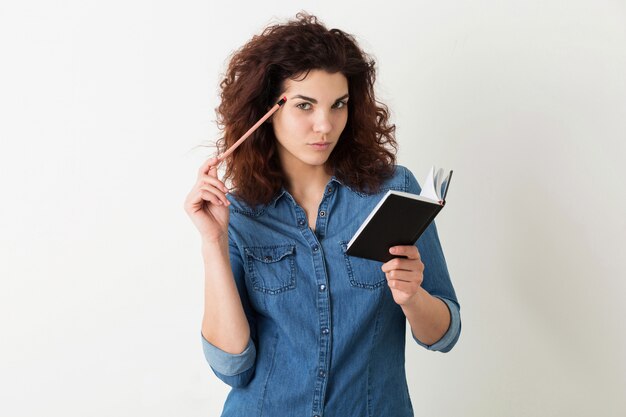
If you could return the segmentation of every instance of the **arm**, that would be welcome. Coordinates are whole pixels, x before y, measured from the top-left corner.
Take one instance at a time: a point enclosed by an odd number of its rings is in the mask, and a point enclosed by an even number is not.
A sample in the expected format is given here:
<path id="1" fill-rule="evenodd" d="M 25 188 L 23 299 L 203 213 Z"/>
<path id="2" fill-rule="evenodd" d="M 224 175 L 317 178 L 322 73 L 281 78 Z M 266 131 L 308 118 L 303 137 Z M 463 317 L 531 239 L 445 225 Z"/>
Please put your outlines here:
<path id="1" fill-rule="evenodd" d="M 201 332 L 204 354 L 216 375 L 226 383 L 233 386 L 242 386 L 248 383 L 253 373 L 256 354 L 255 347 L 250 338 L 251 330 L 246 311 L 252 311 L 246 303 L 247 295 L 243 281 L 244 276 L 241 258 L 234 245 L 230 245 L 229 228 L 229 200 L 225 197 L 228 190 L 217 174 L 218 158 L 210 158 L 204 162 L 198 171 L 197 180 L 185 200 L 184 208 L 202 237 L 202 252 L 205 270 L 205 306 Z"/>
<path id="2" fill-rule="evenodd" d="M 204 313 L 202 324 L 202 335 L 208 341 L 225 352 L 233 354 L 240 354 L 248 345 L 250 334 L 250 329 L 234 278 L 230 263 L 228 246 L 227 242 L 216 242 L 204 241 L 202 247 L 205 272 Z"/>
<path id="3" fill-rule="evenodd" d="M 405 256 L 407 258 L 395 258 L 382 265 L 382 269 L 385 273 L 395 302 L 401 307 L 411 327 L 413 337 L 417 343 L 431 350 L 446 352 L 452 349 L 458 338 L 460 331 L 460 316 L 454 293 L 448 275 L 429 277 L 434 274 L 430 273 L 427 279 L 426 269 L 421 260 L 420 252 L 416 246 L 409 245 L 391 247 L 390 252 L 395 255 Z M 454 298 L 454 302 L 438 294 L 431 295 L 437 291 L 442 291 L 447 295 Z M 432 264 L 435 270 L 440 267 L 435 260 Z M 444 285 L 441 289 L 431 281 Z"/>
<path id="4" fill-rule="evenodd" d="M 251 337 L 254 321 L 251 314 L 243 277 L 243 267 L 241 259 L 234 245 L 227 246 L 225 243 L 203 242 L 202 250 L 205 268 L 205 306 L 202 327 L 202 339 L 204 354 L 214 373 L 224 382 L 234 387 L 241 387 L 247 385 L 253 375 L 256 356 L 256 350 L 255 345 Z"/>
<path id="5" fill-rule="evenodd" d="M 423 335 L 418 335 L 412 322 L 413 336 L 418 344 L 430 350 L 445 352 L 450 351 L 459 339 L 461 328 L 460 306 L 452 283 L 438 235 L 436 225 L 432 223 L 417 242 L 417 246 L 421 255 L 426 263 L 423 273 L 423 280 L 421 288 L 440 304 L 447 308 L 450 319 L 447 331 L 433 344 L 431 339 L 423 338 Z"/>
<path id="6" fill-rule="evenodd" d="M 450 311 L 444 302 L 439 298 L 431 296 L 428 292 L 421 287 L 419 287 L 415 295 L 411 298 L 401 307 L 411 327 L 413 336 L 423 344 L 431 346 L 441 339 L 450 327 L 451 317 Z"/>

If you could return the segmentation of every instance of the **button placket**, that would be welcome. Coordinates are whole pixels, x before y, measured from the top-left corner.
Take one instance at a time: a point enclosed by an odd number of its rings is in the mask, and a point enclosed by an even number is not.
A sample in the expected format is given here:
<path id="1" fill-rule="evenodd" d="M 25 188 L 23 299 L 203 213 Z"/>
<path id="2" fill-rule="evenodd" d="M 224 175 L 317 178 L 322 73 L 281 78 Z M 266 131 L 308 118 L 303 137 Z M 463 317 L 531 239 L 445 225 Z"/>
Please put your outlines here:
<path id="1" fill-rule="evenodd" d="M 328 278 L 324 262 L 324 255 L 325 247 L 321 244 L 329 215 L 328 210 L 328 199 L 325 195 L 318 209 L 315 231 L 309 227 L 304 210 L 299 206 L 295 204 L 296 226 L 310 249 L 309 255 L 313 263 L 318 290 L 317 301 L 317 312 L 319 319 L 318 347 L 319 351 L 318 362 L 318 376 L 315 383 L 313 402 L 311 411 L 313 415 L 321 416 L 325 397 L 328 380 L 327 372 L 331 350 L 332 338 L 330 331 L 331 326 L 329 288 L 327 284 Z"/>
<path id="2" fill-rule="evenodd" d="M 326 236 L 326 229 L 329 217 L 330 216 L 329 209 L 331 206 L 331 200 L 333 200 L 332 196 L 334 189 L 330 184 L 326 189 L 321 202 L 318 208 L 317 216 L 316 221 L 315 233 L 322 239 Z"/>

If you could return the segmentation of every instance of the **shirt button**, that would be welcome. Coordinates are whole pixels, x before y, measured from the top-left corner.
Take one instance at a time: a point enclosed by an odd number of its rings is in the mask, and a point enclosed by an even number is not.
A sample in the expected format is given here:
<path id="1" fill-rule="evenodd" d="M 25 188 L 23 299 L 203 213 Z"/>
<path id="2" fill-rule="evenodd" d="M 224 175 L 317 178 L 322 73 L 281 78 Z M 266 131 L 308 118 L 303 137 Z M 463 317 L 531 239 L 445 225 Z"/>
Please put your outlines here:
<path id="1" fill-rule="evenodd" d="M 322 333 L 326 335 L 329 334 L 329 329 L 325 327 L 323 328 L 322 329 Z"/>
<path id="2" fill-rule="evenodd" d="M 270 262 L 272 260 L 271 256 L 265 256 L 264 259 L 266 262 Z"/>
<path id="3" fill-rule="evenodd" d="M 304 219 L 300 219 L 299 221 L 298 219 L 298 225 L 303 226 L 305 225 L 305 221 Z"/>
<path id="4" fill-rule="evenodd" d="M 319 291 L 321 292 L 325 291 L 326 287 L 324 284 L 321 284 L 319 287 Z"/>
<path id="5" fill-rule="evenodd" d="M 326 213 L 326 212 L 322 210 L 322 211 L 319 212 L 320 217 L 325 217 Z"/>
<path id="6" fill-rule="evenodd" d="M 325 371 L 321 370 L 319 372 L 319 376 L 322 378 L 324 378 L 326 375 Z"/>
<path id="7" fill-rule="evenodd" d="M 312 416 L 315 417 L 320 417 L 320 416 L 316 414 L 317 415 Z"/>
<path id="8" fill-rule="evenodd" d="M 328 194 L 332 193 L 333 189 L 332 187 L 328 187 L 327 190 L 327 194 Z"/>
<path id="9" fill-rule="evenodd" d="M 317 252 L 319 250 L 319 246 L 318 245 L 314 245 L 312 248 L 314 252 Z"/>

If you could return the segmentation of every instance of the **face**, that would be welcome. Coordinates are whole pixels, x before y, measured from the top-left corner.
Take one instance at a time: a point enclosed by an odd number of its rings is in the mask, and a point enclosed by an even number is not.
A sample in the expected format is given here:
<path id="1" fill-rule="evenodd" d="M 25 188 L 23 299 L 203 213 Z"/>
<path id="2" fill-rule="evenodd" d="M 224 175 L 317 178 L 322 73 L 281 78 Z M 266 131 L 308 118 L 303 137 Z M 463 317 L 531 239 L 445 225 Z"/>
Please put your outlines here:
<path id="1" fill-rule="evenodd" d="M 273 116 L 272 122 L 275 135 L 277 139 L 278 153 L 284 170 L 293 172 L 316 166 L 323 167 L 336 144 L 347 122 L 348 114 L 348 81 L 342 73 L 331 73 L 321 70 L 311 70 L 305 78 L 294 77 L 298 80 L 287 79 L 284 83 L 284 94 L 287 98 L 286 102 Z"/>

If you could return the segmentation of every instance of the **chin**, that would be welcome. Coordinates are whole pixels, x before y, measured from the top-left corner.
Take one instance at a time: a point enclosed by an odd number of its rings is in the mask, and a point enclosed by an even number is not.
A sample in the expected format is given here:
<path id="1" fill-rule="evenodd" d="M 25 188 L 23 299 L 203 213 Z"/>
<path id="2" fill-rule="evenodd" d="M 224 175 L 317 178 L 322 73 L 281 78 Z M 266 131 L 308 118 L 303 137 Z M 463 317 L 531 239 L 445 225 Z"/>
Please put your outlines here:
<path id="1" fill-rule="evenodd" d="M 329 158 L 320 159 L 322 158 L 317 158 L 315 159 L 308 160 L 304 160 L 302 161 L 308 165 L 315 166 L 323 166 L 327 163 L 328 159 Z"/>

